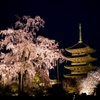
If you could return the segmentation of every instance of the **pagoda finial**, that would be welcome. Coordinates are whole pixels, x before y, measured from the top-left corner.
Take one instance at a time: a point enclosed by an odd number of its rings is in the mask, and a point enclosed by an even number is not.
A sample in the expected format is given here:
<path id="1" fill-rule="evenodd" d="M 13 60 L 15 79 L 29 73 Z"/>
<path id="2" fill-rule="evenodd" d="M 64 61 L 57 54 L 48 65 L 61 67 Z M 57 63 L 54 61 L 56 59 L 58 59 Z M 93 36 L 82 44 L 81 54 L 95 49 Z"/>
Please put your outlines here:
<path id="1" fill-rule="evenodd" d="M 81 24 L 79 24 L 79 39 L 78 43 L 82 43 L 82 35 L 81 28 Z"/>

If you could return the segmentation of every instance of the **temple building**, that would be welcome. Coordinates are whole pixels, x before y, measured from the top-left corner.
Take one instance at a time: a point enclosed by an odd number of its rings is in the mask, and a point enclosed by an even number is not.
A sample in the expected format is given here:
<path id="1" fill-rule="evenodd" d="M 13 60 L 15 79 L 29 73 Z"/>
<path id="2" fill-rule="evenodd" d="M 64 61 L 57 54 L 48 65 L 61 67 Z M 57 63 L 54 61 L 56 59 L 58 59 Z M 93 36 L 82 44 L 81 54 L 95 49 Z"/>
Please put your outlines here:
<path id="1" fill-rule="evenodd" d="M 74 45 L 65 49 L 70 55 L 69 57 L 66 57 L 67 62 L 70 62 L 68 65 L 64 66 L 65 69 L 70 71 L 70 73 L 63 76 L 66 78 L 73 78 L 71 79 L 75 78 L 79 78 L 86 77 L 87 73 L 90 71 L 97 69 L 97 66 L 95 66 L 91 63 L 96 60 L 98 59 L 93 57 L 92 58 L 91 53 L 97 52 L 96 51 L 96 50 L 90 47 L 84 43 L 83 43 L 82 39 L 81 24 L 79 24 L 79 39 L 78 43 L 77 43 Z"/>

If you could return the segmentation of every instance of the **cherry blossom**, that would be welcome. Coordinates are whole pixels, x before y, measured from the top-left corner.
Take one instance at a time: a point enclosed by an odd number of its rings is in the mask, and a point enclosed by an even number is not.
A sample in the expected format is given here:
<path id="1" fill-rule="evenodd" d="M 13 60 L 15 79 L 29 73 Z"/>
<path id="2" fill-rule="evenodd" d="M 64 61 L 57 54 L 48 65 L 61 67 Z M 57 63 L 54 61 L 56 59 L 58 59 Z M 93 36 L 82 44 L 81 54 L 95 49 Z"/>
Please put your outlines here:
<path id="1" fill-rule="evenodd" d="M 15 24 L 15 28 L 9 28 L 5 30 L 1 30 L 0 33 L 1 37 L 0 38 L 0 74 L 2 78 L 1 77 L 1 81 L 2 85 L 4 81 L 5 84 L 10 84 L 15 81 L 18 82 L 18 77 L 19 79 L 18 73 L 22 72 L 22 74 L 25 74 L 26 70 L 29 78 L 29 81 L 32 82 L 32 80 L 37 72 L 37 68 L 40 72 L 40 74 L 43 76 L 44 74 L 45 78 L 49 78 L 46 80 L 50 80 L 49 75 L 49 70 L 57 66 L 57 62 L 60 58 L 60 62 L 63 63 L 64 60 L 65 62 L 65 58 L 62 53 L 62 50 L 59 49 L 59 45 L 57 41 L 53 39 L 50 39 L 46 37 L 42 36 L 37 36 L 36 38 L 36 31 L 39 31 L 39 27 L 40 28 L 44 27 L 45 21 L 39 17 L 41 16 L 37 16 L 34 18 L 29 17 L 31 16 L 23 16 L 22 19 L 20 17 L 19 19 Z M 41 74 L 41 73 L 45 73 L 43 74 Z M 48 76 L 46 77 L 46 74 Z"/>

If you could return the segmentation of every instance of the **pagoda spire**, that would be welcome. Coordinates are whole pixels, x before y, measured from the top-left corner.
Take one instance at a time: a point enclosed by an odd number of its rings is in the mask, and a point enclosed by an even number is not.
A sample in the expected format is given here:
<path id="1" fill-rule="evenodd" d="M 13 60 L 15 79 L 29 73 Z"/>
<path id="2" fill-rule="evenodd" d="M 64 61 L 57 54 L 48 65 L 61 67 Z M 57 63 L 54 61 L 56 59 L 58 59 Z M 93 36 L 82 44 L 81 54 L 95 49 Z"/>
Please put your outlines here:
<path id="1" fill-rule="evenodd" d="M 82 43 L 82 35 L 81 28 L 81 24 L 79 24 L 79 39 L 78 43 Z"/>

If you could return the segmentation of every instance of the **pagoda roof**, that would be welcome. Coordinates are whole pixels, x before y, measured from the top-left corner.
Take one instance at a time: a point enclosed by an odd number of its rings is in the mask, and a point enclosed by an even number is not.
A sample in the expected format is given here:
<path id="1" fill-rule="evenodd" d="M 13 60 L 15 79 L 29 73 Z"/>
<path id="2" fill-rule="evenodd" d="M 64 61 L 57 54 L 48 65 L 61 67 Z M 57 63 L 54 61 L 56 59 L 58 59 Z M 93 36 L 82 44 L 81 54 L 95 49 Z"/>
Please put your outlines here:
<path id="1" fill-rule="evenodd" d="M 79 66 L 77 67 L 82 66 L 87 66 L 89 64 L 80 64 L 82 65 L 78 64 L 79 65 L 66 65 L 70 67 Z"/>
<path id="2" fill-rule="evenodd" d="M 76 67 L 85 66 L 93 66 L 90 62 L 89 64 L 85 64 L 77 65 L 66 65 L 65 68 L 66 66 L 70 67 L 74 67 L 78 66 Z"/>
<path id="3" fill-rule="evenodd" d="M 77 58 L 82 57 L 86 57 L 90 54 L 85 54 L 83 55 L 77 55 L 71 56 L 73 55 L 70 56 L 65 57 L 67 58 Z"/>
<path id="4" fill-rule="evenodd" d="M 63 76 L 66 78 L 77 78 L 86 77 L 88 75 L 86 74 L 67 74 Z"/>
<path id="5" fill-rule="evenodd" d="M 79 42 L 74 45 L 70 47 L 64 49 L 68 52 L 73 53 L 92 53 L 96 51 L 96 50 L 90 47 L 84 43 L 83 42 Z"/>
<path id="6" fill-rule="evenodd" d="M 91 62 L 97 60 L 97 58 L 94 58 L 89 55 L 83 55 L 81 56 L 75 56 L 77 57 L 74 56 L 66 57 L 66 60 L 74 62 L 81 62 L 79 63 L 84 62 Z"/>
<path id="7" fill-rule="evenodd" d="M 84 64 L 80 65 L 71 65 L 63 66 L 67 69 L 74 70 L 76 68 L 83 68 L 90 69 L 94 69 L 98 68 L 98 67 L 91 64 Z"/>
<path id="8" fill-rule="evenodd" d="M 75 49 L 87 47 L 87 45 L 82 42 L 79 42 L 74 45 L 66 49 Z"/>

